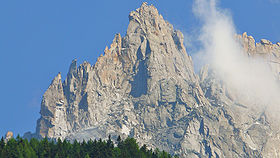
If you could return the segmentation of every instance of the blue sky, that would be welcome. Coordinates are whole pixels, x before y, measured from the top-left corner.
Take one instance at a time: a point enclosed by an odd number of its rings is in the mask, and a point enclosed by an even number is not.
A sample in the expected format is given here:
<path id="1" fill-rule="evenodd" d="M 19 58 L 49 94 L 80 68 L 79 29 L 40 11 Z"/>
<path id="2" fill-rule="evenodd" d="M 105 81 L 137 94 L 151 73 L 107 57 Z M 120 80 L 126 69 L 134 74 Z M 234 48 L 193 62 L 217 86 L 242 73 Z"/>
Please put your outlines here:
<path id="1" fill-rule="evenodd" d="M 0 135 L 2 136 L 8 131 L 12 131 L 16 134 L 22 134 L 28 131 L 35 132 L 36 122 L 39 117 L 40 105 L 41 99 L 44 92 L 48 87 L 55 75 L 60 71 L 65 79 L 65 77 L 72 59 L 78 58 L 78 63 L 82 63 L 85 60 L 94 64 L 98 56 L 103 53 L 105 46 L 110 44 L 115 34 L 120 33 L 124 37 L 128 23 L 128 15 L 130 11 L 134 10 L 140 6 L 143 1 L 137 0 L 109 0 L 99 1 L 85 0 L 81 1 L 73 0 L 50 0 L 46 1 L 40 0 L 8 0 L 6 1 L 0 1 L 0 63 L 1 71 L 0 82 L 1 86 L 0 95 Z M 258 41 L 262 38 L 268 39 L 274 43 L 280 41 L 280 2 L 276 0 L 223 0 L 219 2 L 219 7 L 226 9 L 231 13 L 237 29 L 239 33 L 247 32 L 251 35 Z M 192 0 L 151 0 L 147 3 L 155 5 L 166 20 L 173 24 L 176 29 L 180 29 L 184 33 L 191 34 L 199 29 L 199 23 L 192 13 Z"/>

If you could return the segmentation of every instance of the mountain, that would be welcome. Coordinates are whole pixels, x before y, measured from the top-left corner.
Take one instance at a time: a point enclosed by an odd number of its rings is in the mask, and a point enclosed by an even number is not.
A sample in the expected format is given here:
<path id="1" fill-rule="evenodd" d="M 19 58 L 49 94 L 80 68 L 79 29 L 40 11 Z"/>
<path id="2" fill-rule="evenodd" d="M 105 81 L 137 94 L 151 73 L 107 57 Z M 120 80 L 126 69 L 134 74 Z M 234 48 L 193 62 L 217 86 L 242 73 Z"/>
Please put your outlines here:
<path id="1" fill-rule="evenodd" d="M 110 47 L 104 49 L 104 54 L 99 57 L 94 65 L 85 62 L 77 67 L 77 60 L 72 60 L 66 79 L 62 81 L 60 73 L 56 76 L 43 96 L 40 112 L 41 116 L 37 123 L 36 133 L 32 134 L 30 132 L 25 134 L 26 138 L 35 137 L 40 138 L 47 137 L 55 139 L 59 138 L 72 140 L 76 139 L 81 141 L 90 139 L 107 138 L 110 134 L 113 139 L 117 139 L 118 135 L 134 137 L 140 145 L 145 144 L 152 148 L 157 148 L 184 157 L 279 157 L 280 150 L 279 129 L 276 119 L 265 109 L 251 106 L 249 102 L 244 101 L 236 96 L 234 91 L 227 87 L 217 76 L 212 68 L 207 66 L 203 67 L 199 75 L 194 72 L 192 58 L 187 53 L 183 43 L 184 39 L 183 34 L 179 31 L 174 29 L 172 25 L 163 19 L 154 6 L 143 3 L 142 6 L 129 14 L 129 23 L 126 34 L 123 38 L 120 34 L 116 34 Z M 280 43 L 273 44 L 267 40 L 263 40 L 259 43 L 255 43 L 253 37 L 244 34 L 237 37 L 249 57 L 261 56 L 268 62 L 279 81 Z"/>

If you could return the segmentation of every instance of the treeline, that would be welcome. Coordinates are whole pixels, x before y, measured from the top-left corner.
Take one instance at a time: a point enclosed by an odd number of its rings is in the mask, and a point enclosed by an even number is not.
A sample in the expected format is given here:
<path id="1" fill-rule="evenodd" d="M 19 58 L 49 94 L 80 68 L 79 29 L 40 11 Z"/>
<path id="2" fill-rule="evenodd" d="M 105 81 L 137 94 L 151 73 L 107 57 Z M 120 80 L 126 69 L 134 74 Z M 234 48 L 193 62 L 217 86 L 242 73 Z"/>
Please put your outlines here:
<path id="1" fill-rule="evenodd" d="M 33 138 L 29 141 L 18 136 L 16 139 L 12 138 L 6 144 L 2 136 L 0 143 L 0 157 L 3 158 L 172 158 L 171 155 L 164 151 L 159 151 L 157 148 L 155 151 L 147 149 L 147 145 L 142 145 L 141 149 L 134 138 L 128 138 L 122 141 L 119 137 L 115 146 L 110 137 L 106 141 L 101 139 L 92 141 L 92 140 L 80 142 L 76 141 L 72 143 L 66 140 L 58 139 L 56 143 L 52 140 L 48 140 L 47 138 L 40 140 Z"/>

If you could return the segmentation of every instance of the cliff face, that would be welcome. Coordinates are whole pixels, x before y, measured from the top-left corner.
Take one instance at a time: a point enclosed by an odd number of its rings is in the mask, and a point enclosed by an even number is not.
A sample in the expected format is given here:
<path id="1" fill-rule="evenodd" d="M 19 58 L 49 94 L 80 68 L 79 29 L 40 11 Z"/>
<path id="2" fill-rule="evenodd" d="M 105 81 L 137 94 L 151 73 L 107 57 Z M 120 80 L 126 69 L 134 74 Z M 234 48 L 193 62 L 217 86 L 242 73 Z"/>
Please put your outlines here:
<path id="1" fill-rule="evenodd" d="M 173 29 L 172 25 L 165 21 L 155 8 L 144 3 L 141 7 L 129 14 L 129 23 L 126 35 L 122 37 L 117 33 L 109 49 L 105 47 L 104 54 L 99 57 L 94 66 L 86 62 L 77 67 L 76 60 L 72 60 L 66 80 L 62 82 L 60 73 L 56 76 L 43 97 L 40 113 L 41 117 L 37 122 L 36 137 L 42 137 L 85 140 L 99 138 L 106 138 L 111 134 L 113 139 L 120 135 L 124 137 L 129 136 L 136 138 L 140 144 L 145 144 L 185 157 L 259 157 L 266 156 L 277 157 L 280 149 L 277 132 L 268 121 L 265 111 L 257 109 L 253 111 L 249 108 L 233 100 L 223 84 L 214 76 L 211 69 L 203 68 L 199 77 L 194 73 L 192 59 L 187 53 L 183 43 L 183 36 L 181 32 Z M 271 65 L 279 61 L 280 49 L 279 45 L 272 44 L 266 41 L 256 45 L 251 37 L 245 34 L 238 37 L 249 54 L 257 54 L 259 49 L 266 50 L 268 56 L 273 57 Z M 272 66 L 279 78 L 280 66 Z"/>

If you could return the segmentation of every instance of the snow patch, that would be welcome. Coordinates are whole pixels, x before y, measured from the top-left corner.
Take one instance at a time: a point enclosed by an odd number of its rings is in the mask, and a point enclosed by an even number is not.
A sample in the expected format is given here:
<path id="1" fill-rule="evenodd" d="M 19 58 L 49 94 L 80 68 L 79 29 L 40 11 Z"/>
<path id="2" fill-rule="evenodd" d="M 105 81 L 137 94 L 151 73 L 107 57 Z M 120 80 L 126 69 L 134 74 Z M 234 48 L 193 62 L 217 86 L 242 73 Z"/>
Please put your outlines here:
<path id="1" fill-rule="evenodd" d="M 121 133 L 128 135 L 129 135 L 130 131 L 130 130 L 126 125 L 122 125 Z"/>

